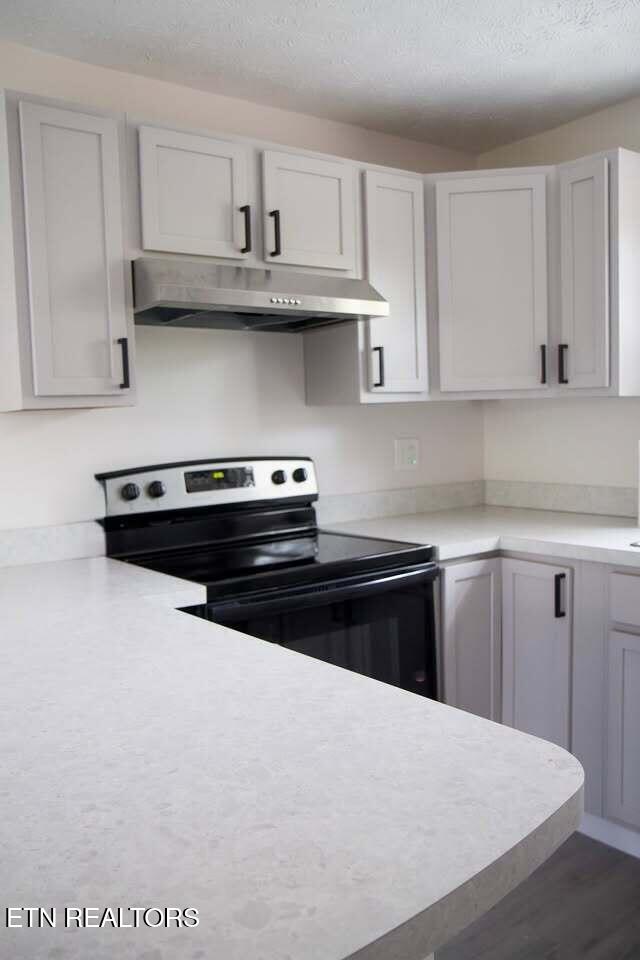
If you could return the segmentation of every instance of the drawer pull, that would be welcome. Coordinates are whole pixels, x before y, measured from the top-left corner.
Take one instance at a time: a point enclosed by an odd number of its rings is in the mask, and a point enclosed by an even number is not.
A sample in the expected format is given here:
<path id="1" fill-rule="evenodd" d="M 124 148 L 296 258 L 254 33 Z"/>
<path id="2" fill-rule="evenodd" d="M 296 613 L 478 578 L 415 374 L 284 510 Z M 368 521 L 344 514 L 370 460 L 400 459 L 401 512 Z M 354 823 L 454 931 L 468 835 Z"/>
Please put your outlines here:
<path id="1" fill-rule="evenodd" d="M 562 618 L 566 616 L 566 611 L 563 606 L 562 601 L 562 587 L 563 583 L 566 579 L 566 573 L 559 573 L 554 576 L 554 612 L 555 618 Z"/>

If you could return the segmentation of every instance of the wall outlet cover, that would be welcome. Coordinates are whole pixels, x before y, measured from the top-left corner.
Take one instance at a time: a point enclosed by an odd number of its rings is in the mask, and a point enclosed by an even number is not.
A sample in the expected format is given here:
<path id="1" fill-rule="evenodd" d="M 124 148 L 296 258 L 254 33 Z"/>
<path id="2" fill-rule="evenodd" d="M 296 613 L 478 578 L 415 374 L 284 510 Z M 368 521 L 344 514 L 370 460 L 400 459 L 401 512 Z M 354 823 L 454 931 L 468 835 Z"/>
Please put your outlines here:
<path id="1" fill-rule="evenodd" d="M 396 438 L 394 443 L 395 451 L 395 469 L 416 469 L 419 464 L 420 446 L 418 438 Z"/>

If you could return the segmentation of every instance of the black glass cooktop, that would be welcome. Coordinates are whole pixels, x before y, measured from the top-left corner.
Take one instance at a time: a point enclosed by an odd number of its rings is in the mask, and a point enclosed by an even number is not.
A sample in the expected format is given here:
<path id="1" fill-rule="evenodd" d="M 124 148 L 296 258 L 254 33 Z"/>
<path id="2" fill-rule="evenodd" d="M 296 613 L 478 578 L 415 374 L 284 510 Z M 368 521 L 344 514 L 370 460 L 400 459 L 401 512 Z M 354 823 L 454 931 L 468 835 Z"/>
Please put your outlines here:
<path id="1" fill-rule="evenodd" d="M 130 561 L 160 572 L 207 585 L 211 594 L 219 595 L 229 587 L 236 593 L 280 583 L 302 582 L 323 578 L 343 577 L 352 574 L 433 561 L 433 547 L 319 531 L 307 535 L 225 545 L 207 544 L 137 556 Z"/>

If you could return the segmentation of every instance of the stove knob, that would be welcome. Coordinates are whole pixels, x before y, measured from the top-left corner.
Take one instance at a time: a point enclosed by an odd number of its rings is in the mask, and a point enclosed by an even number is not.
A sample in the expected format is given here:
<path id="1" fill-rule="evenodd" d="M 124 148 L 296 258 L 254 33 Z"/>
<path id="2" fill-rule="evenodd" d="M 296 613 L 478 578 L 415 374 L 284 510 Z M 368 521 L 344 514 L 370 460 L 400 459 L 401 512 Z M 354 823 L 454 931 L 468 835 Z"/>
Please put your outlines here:
<path id="1" fill-rule="evenodd" d="M 286 483 L 287 478 L 286 474 L 284 470 L 279 469 L 273 472 L 271 476 L 271 479 L 274 484 L 279 485 Z"/>
<path id="2" fill-rule="evenodd" d="M 132 501 L 136 499 L 140 496 L 140 487 L 135 482 L 129 482 L 122 486 L 120 493 L 122 498 L 126 501 Z"/>
<path id="3" fill-rule="evenodd" d="M 163 482 L 159 480 L 151 482 L 148 486 L 147 491 L 148 495 L 153 498 L 158 498 L 163 497 L 166 493 L 166 488 Z"/>
<path id="4" fill-rule="evenodd" d="M 296 483 L 302 483 L 308 479 L 308 474 L 305 468 L 300 467 L 295 469 L 292 475 L 293 479 Z"/>

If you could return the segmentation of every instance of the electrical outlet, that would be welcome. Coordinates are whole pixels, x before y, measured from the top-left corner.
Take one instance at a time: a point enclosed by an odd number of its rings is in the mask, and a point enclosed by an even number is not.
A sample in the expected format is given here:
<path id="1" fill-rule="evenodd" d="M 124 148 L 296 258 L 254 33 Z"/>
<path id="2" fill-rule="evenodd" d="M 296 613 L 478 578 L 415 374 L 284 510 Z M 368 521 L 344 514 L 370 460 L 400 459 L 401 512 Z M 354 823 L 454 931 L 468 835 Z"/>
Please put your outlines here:
<path id="1" fill-rule="evenodd" d="M 418 467 L 419 461 L 419 440 L 416 438 L 395 438 L 395 469 L 414 469 Z"/>

